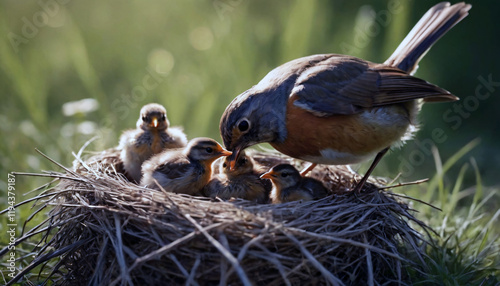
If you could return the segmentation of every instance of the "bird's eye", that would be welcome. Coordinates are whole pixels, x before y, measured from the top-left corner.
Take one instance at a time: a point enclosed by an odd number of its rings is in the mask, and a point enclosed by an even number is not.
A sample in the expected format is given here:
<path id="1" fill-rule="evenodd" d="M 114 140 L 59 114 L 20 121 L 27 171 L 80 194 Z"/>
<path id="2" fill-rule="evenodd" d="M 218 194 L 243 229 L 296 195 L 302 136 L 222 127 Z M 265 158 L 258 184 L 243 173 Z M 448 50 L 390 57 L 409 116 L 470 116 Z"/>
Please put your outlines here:
<path id="1" fill-rule="evenodd" d="M 250 126 L 250 125 L 249 121 L 245 118 L 241 120 L 240 121 L 238 124 L 238 128 L 240 132 L 244 132 L 248 131 L 248 130 Z"/>
<path id="2" fill-rule="evenodd" d="M 164 121 L 166 120 L 166 115 L 162 115 L 161 120 Z"/>
<path id="3" fill-rule="evenodd" d="M 208 153 L 212 153 L 213 152 L 213 148 L 209 147 L 208 147 L 204 150 Z"/>
<path id="4" fill-rule="evenodd" d="M 227 163 L 223 163 L 223 168 L 227 168 Z"/>
<path id="5" fill-rule="evenodd" d="M 281 177 L 285 178 L 288 177 L 288 174 L 286 173 L 282 173 L 281 176 Z"/>
<path id="6" fill-rule="evenodd" d="M 142 119 L 142 121 L 146 122 L 147 121 L 147 117 L 145 116 L 143 116 Z"/>

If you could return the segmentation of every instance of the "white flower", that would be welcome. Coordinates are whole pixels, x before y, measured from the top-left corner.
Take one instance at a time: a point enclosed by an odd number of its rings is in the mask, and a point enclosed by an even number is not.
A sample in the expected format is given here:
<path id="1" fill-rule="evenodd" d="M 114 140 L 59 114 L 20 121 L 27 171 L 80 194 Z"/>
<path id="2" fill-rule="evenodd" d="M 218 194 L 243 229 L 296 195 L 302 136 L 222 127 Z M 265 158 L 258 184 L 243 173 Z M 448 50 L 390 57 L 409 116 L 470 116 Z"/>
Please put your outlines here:
<path id="1" fill-rule="evenodd" d="M 72 116 L 79 113 L 83 113 L 83 114 L 91 112 L 96 110 L 100 107 L 98 101 L 92 98 L 87 98 L 81 100 L 68 102 L 63 104 L 62 109 L 64 115 L 67 116 Z"/>

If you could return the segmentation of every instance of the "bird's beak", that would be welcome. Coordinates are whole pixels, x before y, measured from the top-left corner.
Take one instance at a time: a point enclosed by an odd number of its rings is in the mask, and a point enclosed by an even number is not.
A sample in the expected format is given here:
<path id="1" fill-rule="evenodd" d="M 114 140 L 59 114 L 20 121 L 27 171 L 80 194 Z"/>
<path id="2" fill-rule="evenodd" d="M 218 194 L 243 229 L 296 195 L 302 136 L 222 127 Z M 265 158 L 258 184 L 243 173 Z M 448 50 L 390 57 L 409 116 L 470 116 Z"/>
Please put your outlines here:
<path id="1" fill-rule="evenodd" d="M 154 116 L 152 123 L 152 124 L 155 129 L 158 125 L 158 119 L 155 117 Z"/>
<path id="2" fill-rule="evenodd" d="M 233 152 L 223 149 L 220 151 L 221 156 L 230 156 L 234 153 Z"/>
<path id="3" fill-rule="evenodd" d="M 233 151 L 231 156 L 227 158 L 229 165 L 229 171 L 233 171 L 235 168 L 236 161 L 238 157 L 241 150 L 241 148 L 237 147 L 233 149 Z"/>
<path id="4" fill-rule="evenodd" d="M 276 173 L 275 172 L 271 170 L 272 171 L 269 171 L 261 175 L 260 178 L 265 179 L 274 179 L 272 178 L 276 177 Z"/>

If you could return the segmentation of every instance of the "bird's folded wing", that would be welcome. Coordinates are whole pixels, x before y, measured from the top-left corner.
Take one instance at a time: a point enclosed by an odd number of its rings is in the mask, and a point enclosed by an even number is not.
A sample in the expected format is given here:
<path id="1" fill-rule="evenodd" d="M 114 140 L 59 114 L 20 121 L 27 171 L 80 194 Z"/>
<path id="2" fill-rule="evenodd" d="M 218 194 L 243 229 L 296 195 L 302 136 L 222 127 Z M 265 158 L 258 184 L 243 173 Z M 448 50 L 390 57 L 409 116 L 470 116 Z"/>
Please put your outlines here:
<path id="1" fill-rule="evenodd" d="M 399 69 L 381 64 L 374 64 L 354 57 L 339 55 L 330 55 L 321 61 L 309 62 L 297 78 L 289 97 L 296 98 L 293 104 L 318 116 L 345 115 L 358 113 L 367 108 L 384 106 L 422 98 L 426 101 L 450 101 L 458 99 L 444 89 L 418 78 L 409 75 Z"/>
<path id="2" fill-rule="evenodd" d="M 327 195 L 327 191 L 323 184 L 318 181 L 316 181 L 306 178 L 307 179 L 303 180 L 302 185 L 301 187 L 309 192 L 314 199 L 317 199 L 325 197 Z"/>
<path id="3" fill-rule="evenodd" d="M 191 165 L 186 163 L 187 162 L 180 161 L 176 162 L 169 162 L 168 164 L 164 164 L 160 166 L 156 169 L 157 172 L 161 172 L 163 174 L 169 179 L 174 180 L 172 179 L 177 179 L 185 176 L 190 173 Z"/>
<path id="4" fill-rule="evenodd" d="M 128 130 L 124 131 L 120 137 L 119 142 L 118 149 L 122 150 L 123 149 L 127 146 L 128 146 L 135 143 L 136 141 L 136 139 L 137 135 L 143 130 L 132 129 L 130 130 Z"/>

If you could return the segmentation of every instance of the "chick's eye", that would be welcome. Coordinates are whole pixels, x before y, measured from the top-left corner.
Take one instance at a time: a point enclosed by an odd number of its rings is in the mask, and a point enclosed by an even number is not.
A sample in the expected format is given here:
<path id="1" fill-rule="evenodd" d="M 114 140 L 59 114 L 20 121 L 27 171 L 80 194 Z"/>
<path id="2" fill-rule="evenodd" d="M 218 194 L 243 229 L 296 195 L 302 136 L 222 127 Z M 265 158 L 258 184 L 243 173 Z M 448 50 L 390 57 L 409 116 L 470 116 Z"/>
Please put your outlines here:
<path id="1" fill-rule="evenodd" d="M 204 150 L 208 153 L 212 153 L 213 152 L 213 148 L 209 147 L 208 147 Z"/>
<path id="2" fill-rule="evenodd" d="M 227 163 L 223 163 L 223 168 L 227 168 Z"/>
<path id="3" fill-rule="evenodd" d="M 146 116 L 142 116 L 142 121 L 146 122 L 148 118 Z"/>
<path id="4" fill-rule="evenodd" d="M 283 173 L 282 172 L 281 177 L 285 178 L 289 175 L 287 173 Z"/>
<path id="5" fill-rule="evenodd" d="M 245 119 L 241 120 L 238 124 L 238 127 L 239 131 L 244 132 L 248 130 L 250 125 L 247 119 Z"/>
<path id="6" fill-rule="evenodd" d="M 166 120 L 166 116 L 164 115 L 162 115 L 161 118 L 162 121 L 165 121 Z"/>

